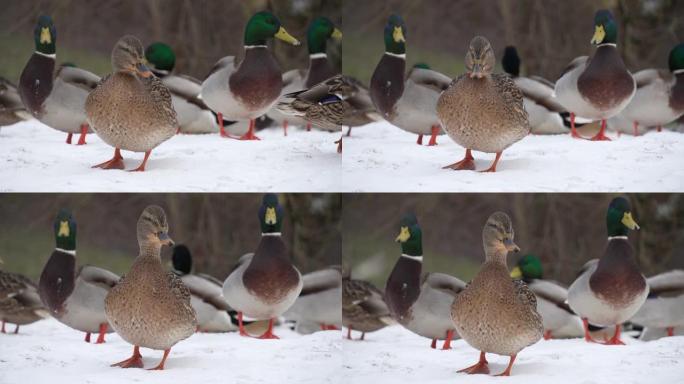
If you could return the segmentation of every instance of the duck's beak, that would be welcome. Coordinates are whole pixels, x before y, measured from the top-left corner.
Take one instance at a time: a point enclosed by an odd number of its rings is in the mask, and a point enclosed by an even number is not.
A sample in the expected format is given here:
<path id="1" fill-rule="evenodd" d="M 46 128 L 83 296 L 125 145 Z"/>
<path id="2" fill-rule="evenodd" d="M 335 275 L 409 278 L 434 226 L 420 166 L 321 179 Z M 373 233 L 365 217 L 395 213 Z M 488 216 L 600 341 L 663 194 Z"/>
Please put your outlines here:
<path id="1" fill-rule="evenodd" d="M 173 241 L 166 232 L 162 232 L 159 236 L 160 241 L 162 245 L 164 245 L 173 246 L 175 243 Z"/>
<path id="2" fill-rule="evenodd" d="M 51 44 L 52 41 L 51 36 L 50 29 L 47 27 L 43 27 L 41 28 L 40 37 L 40 43 L 43 44 Z"/>
<path id="3" fill-rule="evenodd" d="M 606 34 L 603 25 L 598 25 L 596 26 L 595 27 L 595 32 L 590 42 L 592 44 L 597 44 L 597 45 L 601 43 L 605 37 Z"/>
<path id="4" fill-rule="evenodd" d="M 510 273 L 511 278 L 516 279 L 521 279 L 522 277 L 522 272 L 519 266 L 517 266 L 513 268 Z"/>
<path id="5" fill-rule="evenodd" d="M 293 45 L 297 46 L 301 44 L 298 40 L 291 35 L 282 27 L 280 27 L 278 31 L 274 36 L 276 38 L 286 42 Z"/>
<path id="6" fill-rule="evenodd" d="M 520 250 L 520 248 L 510 239 L 506 239 L 503 241 L 504 245 L 509 252 L 519 252 Z"/>
<path id="7" fill-rule="evenodd" d="M 410 232 L 408 229 L 408 227 L 401 227 L 400 234 L 396 237 L 396 241 L 402 243 L 406 242 L 410 237 Z"/>
<path id="8" fill-rule="evenodd" d="M 402 28 L 398 26 L 395 26 L 393 30 L 393 37 L 394 41 L 398 43 L 401 42 L 405 42 L 405 37 L 404 37 Z"/>
<path id="9" fill-rule="evenodd" d="M 149 69 L 145 63 L 141 62 L 136 65 L 136 71 L 143 77 L 147 78 L 153 75 L 153 74 L 150 69 Z"/>
<path id="10" fill-rule="evenodd" d="M 483 69 L 483 65 L 478 63 L 474 64 L 473 65 L 472 70 L 469 75 L 470 75 L 470 78 L 483 78 L 484 76 Z"/>
<path id="11" fill-rule="evenodd" d="M 336 28 L 334 28 L 333 32 L 331 35 L 331 37 L 338 40 L 342 39 L 342 33 L 340 29 Z"/>
<path id="12" fill-rule="evenodd" d="M 621 221 L 626 227 L 632 230 L 637 230 L 641 228 L 639 226 L 633 218 L 631 212 L 625 212 Z"/>

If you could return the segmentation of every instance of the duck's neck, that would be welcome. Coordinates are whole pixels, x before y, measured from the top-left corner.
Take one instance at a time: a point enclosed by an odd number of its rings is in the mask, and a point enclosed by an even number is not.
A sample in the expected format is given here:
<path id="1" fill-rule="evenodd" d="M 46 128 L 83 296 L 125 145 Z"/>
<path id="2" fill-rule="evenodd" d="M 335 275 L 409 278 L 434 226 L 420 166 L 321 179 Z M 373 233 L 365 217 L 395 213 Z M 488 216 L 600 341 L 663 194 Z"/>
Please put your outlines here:
<path id="1" fill-rule="evenodd" d="M 161 244 L 157 242 L 144 241 L 139 244 L 140 249 L 139 253 L 139 257 L 144 258 L 153 258 L 161 261 Z"/>
<path id="2" fill-rule="evenodd" d="M 49 55 L 36 51 L 30 58 L 23 71 L 20 78 L 19 90 L 25 105 L 31 114 L 38 115 L 43 111 L 43 103 L 50 94 L 53 88 L 53 80 L 55 64 L 55 59 L 54 55 Z"/>
<path id="3" fill-rule="evenodd" d="M 310 54 L 309 65 L 305 85 L 306 88 L 310 88 L 315 85 L 335 75 L 327 57 L 326 53 L 314 53 Z"/>
<path id="4" fill-rule="evenodd" d="M 402 255 L 396 263 L 387 281 L 385 294 L 388 305 L 392 314 L 402 320 L 409 313 L 409 309 L 418 298 L 420 294 L 420 281 L 422 270 L 422 258 L 409 257 Z"/>
<path id="5" fill-rule="evenodd" d="M 371 95 L 375 104 L 381 114 L 386 118 L 392 113 L 397 102 L 403 94 L 405 83 L 404 77 L 406 60 L 404 55 L 399 55 L 388 52 L 386 52 L 382 57 L 376 68 L 371 80 Z"/>
<path id="6" fill-rule="evenodd" d="M 676 111 L 684 111 L 684 69 L 680 69 L 673 72 L 675 76 L 676 81 L 670 92 L 669 104 L 670 108 Z"/>
<path id="7" fill-rule="evenodd" d="M 507 255 L 508 251 L 503 244 L 498 243 L 496 244 L 486 244 L 485 242 L 484 247 L 485 251 L 486 261 L 495 262 L 506 266 Z"/>

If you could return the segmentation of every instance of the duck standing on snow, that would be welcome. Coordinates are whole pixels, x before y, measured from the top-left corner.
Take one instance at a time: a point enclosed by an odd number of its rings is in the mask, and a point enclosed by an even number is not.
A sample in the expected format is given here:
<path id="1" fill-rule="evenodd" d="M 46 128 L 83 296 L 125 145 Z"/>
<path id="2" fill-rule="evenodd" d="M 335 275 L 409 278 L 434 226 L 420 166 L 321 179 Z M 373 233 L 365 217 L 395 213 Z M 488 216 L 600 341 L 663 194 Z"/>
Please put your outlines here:
<path id="1" fill-rule="evenodd" d="M 649 295 L 645 302 L 630 321 L 648 328 L 658 328 L 665 329 L 668 336 L 673 336 L 675 327 L 684 327 L 684 270 L 674 270 L 650 277 L 646 281 L 649 287 Z"/>
<path id="2" fill-rule="evenodd" d="M 66 143 L 71 144 L 72 134 L 81 132 L 77 145 L 86 144 L 86 135 L 89 130 L 84 106 L 87 96 L 101 79 L 90 72 L 75 67 L 63 66 L 55 73 L 56 47 L 57 34 L 53 21 L 49 16 L 44 15 L 39 18 L 34 30 L 34 38 L 36 50 L 32 55 L 21 73 L 18 90 L 22 101 L 28 111 L 37 119 L 43 123 L 57 130 L 68 133 Z"/>
<path id="3" fill-rule="evenodd" d="M 234 56 L 226 56 L 217 62 L 209 75 L 202 84 L 201 96 L 205 103 L 218 114 L 222 136 L 226 136 L 222 123 L 223 116 L 237 120 L 250 120 L 249 131 L 239 139 L 244 140 L 259 140 L 254 134 L 255 119 L 271 109 L 279 97 L 283 87 L 282 73 L 279 65 L 268 49 L 266 43 L 267 39 L 274 37 L 293 45 L 300 45 L 299 41 L 289 34 L 281 25 L 280 21 L 271 13 L 265 11 L 257 13 L 251 17 L 246 26 L 244 37 L 245 56 L 240 63 L 236 63 Z"/>
<path id="4" fill-rule="evenodd" d="M 400 233 L 395 240 L 401 244 L 402 252 L 393 269 L 387 281 L 385 289 L 385 300 L 393 318 L 408 330 L 421 336 L 432 339 L 431 348 L 436 349 L 437 340 L 445 340 L 442 350 L 450 349 L 450 343 L 454 335 L 455 329 L 450 316 L 451 305 L 458 293 L 465 287 L 465 283 L 455 277 L 442 273 L 428 273 L 421 277 L 423 256 L 422 249 L 422 231 L 415 216 L 407 213 L 400 222 Z"/>
<path id="5" fill-rule="evenodd" d="M 466 148 L 465 158 L 460 161 L 444 167 L 455 170 L 475 170 L 475 165 L 471 151 L 476 150 L 489 153 L 496 153 L 496 157 L 491 167 L 481 172 L 495 172 L 497 164 L 504 150 L 529 134 L 528 116 L 523 104 L 523 94 L 508 75 L 492 73 L 496 62 L 492 47 L 487 39 L 481 36 L 477 36 L 471 40 L 465 60 L 467 73 L 454 80 L 446 91 L 441 94 L 437 106 L 437 113 L 444 129 L 452 140 Z"/>
<path id="6" fill-rule="evenodd" d="M 85 341 L 90 342 L 91 333 L 100 332 L 96 344 L 105 343 L 105 334 L 113 331 L 109 324 L 105 314 L 104 301 L 107 294 L 119 281 L 119 276 L 107 270 L 89 265 L 84 265 L 77 269 L 76 264 L 76 244 L 77 224 L 71 213 L 65 210 L 60 210 L 54 224 L 54 231 L 56 243 L 55 249 L 43 268 L 38 285 L 38 290 L 40 297 L 52 316 L 62 323 L 72 328 L 86 333 Z"/>
<path id="7" fill-rule="evenodd" d="M 165 212 L 161 207 L 152 205 L 145 208 L 137 222 L 137 235 L 140 251 L 129 271 L 109 293 L 105 301 L 105 309 L 108 320 L 117 333 L 127 342 L 134 345 L 133 357 L 112 365 L 124 368 L 143 368 L 143 363 L 139 348 L 143 347 L 164 351 L 163 359 L 153 370 L 163 370 L 165 362 L 171 349 L 176 343 L 189 337 L 195 332 L 197 325 L 196 313 L 191 304 L 191 295 L 189 290 L 173 272 L 165 271 L 161 263 L 161 248 L 165 245 L 174 245 L 168 234 L 169 228 Z"/>
<path id="8" fill-rule="evenodd" d="M 608 244 L 600 259 L 593 259 L 587 262 L 579 276 L 571 285 L 568 292 L 568 305 L 582 318 L 585 329 L 585 341 L 596 342 L 588 333 L 588 323 L 603 326 L 616 326 L 614 336 L 604 344 L 613 345 L 624 344 L 620 339 L 621 324 L 631 318 L 643 304 L 648 296 L 649 288 L 635 261 L 632 248 L 628 239 L 628 230 L 640 229 L 632 216 L 629 203 L 624 197 L 618 197 L 612 200 L 608 208 L 606 219 L 608 234 Z"/>
<path id="9" fill-rule="evenodd" d="M 296 325 L 295 330 L 300 333 L 308 333 L 317 328 L 324 330 L 339 330 L 342 324 L 341 304 L 342 296 L 342 275 L 340 266 L 334 266 L 308 273 L 302 276 L 303 288 L 295 302 L 283 315 L 284 319 L 295 321 Z"/>
<path id="10" fill-rule="evenodd" d="M 32 118 L 31 114 L 27 111 L 22 102 L 17 89 L 15 85 L 8 80 L 0 76 L 0 127 L 14 124 L 21 121 L 28 120 Z"/>
<path id="11" fill-rule="evenodd" d="M 370 86 L 371 98 L 378 112 L 388 121 L 394 125 L 406 131 L 418 134 L 417 144 L 422 144 L 423 135 L 430 134 L 429 146 L 437 145 L 436 136 L 442 132 L 435 108 L 440 93 L 449 87 L 450 78 L 425 66 L 414 67 L 405 78 L 406 54 L 406 27 L 402 18 L 397 15 L 391 15 L 384 29 L 385 52 L 376 67 L 371 79 Z"/>
<path id="12" fill-rule="evenodd" d="M 383 298 L 383 293 L 371 283 L 363 280 L 352 279 L 349 273 L 343 273 L 342 316 L 343 326 L 347 327 L 347 339 L 352 340 L 351 333 L 354 330 L 362 332 L 360 340 L 364 340 L 366 332 L 373 332 L 395 323 Z"/>
<path id="13" fill-rule="evenodd" d="M 25 276 L 0 270 L 0 320 L 3 324 L 0 332 L 5 333 L 5 323 L 8 322 L 16 325 L 14 333 L 18 333 L 20 326 L 30 324 L 48 317 L 50 315 L 43 305 L 38 294 L 36 285 L 29 279 Z M 0 265 L 4 261 L 0 258 Z"/>
<path id="14" fill-rule="evenodd" d="M 485 357 L 486 352 L 510 356 L 509 364 L 505 371 L 497 376 L 510 376 L 512 366 L 518 353 L 524 348 L 533 344 L 541 339 L 544 330 L 541 315 L 537 312 L 535 296 L 521 280 L 512 280 L 509 275 L 506 258 L 508 253 L 512 251 L 518 252 L 519 248 L 514 242 L 514 232 L 511 220 L 507 214 L 495 211 L 488 219 L 483 229 L 483 242 L 486 259 L 479 272 L 453 302 L 451 314 L 455 327 L 463 339 L 470 345 L 480 351 L 480 359 L 476 364 L 460 371 L 470 374 L 481 373 L 489 374 L 488 363 Z"/>
<path id="15" fill-rule="evenodd" d="M 275 194 L 266 194 L 263 198 L 262 204 L 258 213 L 262 236 L 257 249 L 254 254 L 249 254 L 242 257 L 238 265 L 225 280 L 223 287 L 224 297 L 231 307 L 238 311 L 239 329 L 241 336 L 249 336 L 243 327 L 243 314 L 251 318 L 259 320 L 269 319 L 269 324 L 267 331 L 258 338 L 265 339 L 279 338 L 273 333 L 273 319 L 279 316 L 292 306 L 302 290 L 303 284 L 301 274 L 292 264 L 289 257 L 287 248 L 281 237 L 281 230 L 284 218 L 284 213 Z"/>
<path id="16" fill-rule="evenodd" d="M 625 66 L 616 47 L 617 41 L 617 25 L 609 10 L 600 10 L 595 13 L 594 25 L 595 31 L 590 43 L 597 45 L 597 49 L 592 57 L 583 56 L 575 58 L 568 66 L 555 84 L 555 92 L 557 99 L 571 114 L 571 135 L 575 138 L 582 138 L 577 133 L 574 125 L 575 115 L 590 119 L 601 120 L 601 130 L 590 140 L 594 141 L 611 140 L 605 135 L 606 119 L 616 115 L 626 107 L 635 94 L 636 86 L 634 79 Z"/>

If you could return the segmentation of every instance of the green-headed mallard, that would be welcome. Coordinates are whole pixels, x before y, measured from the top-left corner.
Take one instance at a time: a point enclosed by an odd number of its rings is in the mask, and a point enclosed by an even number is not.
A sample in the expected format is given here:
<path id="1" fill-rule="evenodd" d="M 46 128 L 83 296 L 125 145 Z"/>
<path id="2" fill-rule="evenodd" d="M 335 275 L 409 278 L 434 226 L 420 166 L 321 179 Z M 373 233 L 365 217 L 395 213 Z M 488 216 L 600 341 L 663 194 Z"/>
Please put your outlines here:
<path id="1" fill-rule="evenodd" d="M 32 118 L 31 114 L 27 111 L 22 102 L 18 91 L 15 85 L 8 80 L 0 76 L 0 127 L 14 124 L 21 121 L 28 120 Z"/>
<path id="2" fill-rule="evenodd" d="M 511 280 L 507 266 L 507 254 L 512 251 L 518 252 L 519 248 L 514 242 L 514 232 L 510 216 L 501 212 L 495 212 L 488 218 L 483 230 L 483 245 L 485 253 L 485 261 L 478 273 L 453 302 L 451 314 L 457 331 L 468 344 L 480 351 L 480 358 L 477 364 L 459 371 L 470 374 L 479 373 L 490 373 L 484 353 L 494 353 L 511 357 L 508 366 L 499 376 L 509 376 L 517 354 L 523 349 L 539 341 L 544 333 L 542 318 L 536 310 L 536 297 L 522 280 Z"/>
<path id="3" fill-rule="evenodd" d="M 66 142 L 70 145 L 73 133 L 81 133 L 77 145 L 86 144 L 85 140 L 88 129 L 88 125 L 84 105 L 87 96 L 100 80 L 98 76 L 79 68 L 63 66 L 55 73 L 56 48 L 56 30 L 52 18 L 44 15 L 39 18 L 34 30 L 34 38 L 36 50 L 32 55 L 21 73 L 18 90 L 22 101 L 28 111 L 41 122 L 57 130 L 68 133 Z"/>
<path id="4" fill-rule="evenodd" d="M 201 98 L 211 109 L 218 113 L 219 122 L 224 116 L 232 120 L 250 120 L 249 131 L 239 139 L 246 140 L 259 140 L 254 134 L 255 119 L 264 114 L 274 105 L 281 93 L 283 86 L 282 73 L 278 63 L 268 49 L 266 40 L 273 37 L 294 45 L 300 45 L 299 41 L 289 34 L 282 26 L 278 18 L 269 12 L 264 11 L 254 14 L 247 23 L 244 36 L 244 43 L 245 55 L 241 62 L 237 63 L 234 56 L 226 56 L 217 62 L 209 75 L 202 84 Z"/>
<path id="5" fill-rule="evenodd" d="M 38 285 L 38 289 L 40 297 L 52 316 L 62 323 L 74 329 L 86 333 L 85 341 L 90 342 L 91 333 L 100 332 L 96 344 L 105 343 L 104 335 L 113 331 L 109 326 L 104 309 L 104 301 L 107 294 L 118 282 L 119 276 L 107 270 L 89 265 L 85 265 L 78 268 L 76 262 L 76 246 L 77 224 L 70 212 L 66 210 L 60 210 L 54 223 L 54 231 L 56 246 L 42 271 Z"/>
<path id="6" fill-rule="evenodd" d="M 293 304 L 282 316 L 286 319 L 296 322 L 296 331 L 300 333 L 308 333 L 301 330 L 312 330 L 318 328 L 322 330 L 339 330 L 342 324 L 341 312 L 342 288 L 342 272 L 338 265 L 322 269 L 302 275 L 302 290 Z"/>
<path id="7" fill-rule="evenodd" d="M 476 36 L 471 40 L 465 60 L 467 73 L 460 76 L 452 82 L 448 89 L 441 94 L 437 106 L 437 113 L 444 129 L 452 140 L 467 149 L 463 160 L 444 167 L 456 170 L 475 170 L 474 159 L 470 151 L 474 150 L 497 154 L 492 166 L 482 172 L 496 172 L 496 166 L 503 151 L 529 134 L 528 116 L 523 104 L 523 94 L 510 77 L 504 74 L 492 73 L 496 62 L 492 47 L 487 39 L 481 36 Z"/>
<path id="8" fill-rule="evenodd" d="M 253 319 L 260 320 L 269 319 L 269 326 L 266 332 L 258 338 L 267 339 L 279 338 L 273 333 L 273 319 L 279 316 L 292 306 L 302 290 L 303 284 L 301 274 L 290 260 L 287 247 L 281 237 L 281 230 L 284 218 L 284 212 L 275 194 L 265 194 L 258 214 L 261 230 L 261 239 L 255 253 L 243 256 L 238 265 L 225 280 L 223 287 L 224 296 L 231 307 L 238 311 L 239 331 L 242 336 L 249 336 L 244 329 L 242 320 L 243 314 Z"/>
<path id="9" fill-rule="evenodd" d="M 162 370 L 171 348 L 178 342 L 191 336 L 197 328 L 196 314 L 191 304 L 191 295 L 189 290 L 175 273 L 165 270 L 161 262 L 161 247 L 167 245 L 173 246 L 173 242 L 168 234 L 169 227 L 165 212 L 161 207 L 152 205 L 145 208 L 137 222 L 137 235 L 140 251 L 129 271 L 109 293 L 104 301 L 107 318 L 114 329 L 123 339 L 134 346 L 133 357 L 112 365 L 124 368 L 143 367 L 139 348 L 143 347 L 164 351 L 163 360 L 152 370 Z"/>
<path id="10" fill-rule="evenodd" d="M 684 270 L 672 270 L 648 278 L 646 281 L 649 287 L 649 294 L 647 299 L 635 315 L 631 318 L 630 322 L 650 328 L 664 328 L 667 332 L 668 336 L 674 336 L 674 327 L 684 327 Z"/>
<path id="11" fill-rule="evenodd" d="M 385 300 L 392 316 L 396 321 L 409 330 L 421 336 L 432 339 L 431 348 L 436 348 L 437 340 L 445 340 L 442 349 L 450 349 L 450 343 L 453 337 L 455 329 L 451 320 L 450 309 L 455 296 L 465 287 L 465 283 L 455 277 L 442 273 L 427 273 L 421 276 L 423 256 L 422 247 L 422 230 L 414 214 L 406 214 L 400 222 L 400 232 L 396 240 L 401 244 L 402 254 L 398 259 L 387 281 L 385 289 Z"/>
<path id="12" fill-rule="evenodd" d="M 587 322 L 604 327 L 616 325 L 614 336 L 605 344 L 623 344 L 620 338 L 621 324 L 631 318 L 643 304 L 648 296 L 649 288 L 636 263 L 628 237 L 629 230 L 640 229 L 633 218 L 629 203 L 624 197 L 617 197 L 612 200 L 608 208 L 606 218 L 608 237 L 608 244 L 600 259 L 593 259 L 586 263 L 578 277 L 571 285 L 568 292 L 568 303 L 575 313 L 581 317 L 585 326 L 585 340 L 594 341 L 587 331 Z"/>
<path id="13" fill-rule="evenodd" d="M 0 270 L 0 320 L 2 324 L 1 332 L 6 334 L 5 327 L 6 322 L 16 325 L 14 333 L 18 333 L 20 326 L 29 324 L 45 318 L 50 315 L 42 303 L 38 294 L 36 285 L 29 279 L 25 276 Z M 0 265 L 4 261 L 0 259 Z"/>
<path id="14" fill-rule="evenodd" d="M 395 323 L 384 300 L 382 292 L 371 283 L 363 280 L 352 279 L 349 272 L 343 273 L 342 314 L 342 323 L 347 329 L 347 339 L 352 339 L 351 332 L 354 330 L 362 332 L 360 340 L 364 340 L 366 332 L 373 332 Z"/>
<path id="15" fill-rule="evenodd" d="M 418 134 L 417 144 L 422 144 L 422 135 L 431 134 L 429 145 L 436 145 L 436 136 L 442 132 L 435 108 L 441 92 L 447 89 L 451 81 L 449 77 L 423 66 L 413 67 L 409 73 L 405 76 L 406 58 L 406 27 L 402 18 L 397 15 L 391 15 L 384 29 L 385 52 L 376 67 L 371 79 L 370 86 L 371 98 L 378 112 L 388 121 L 394 125 L 406 131 Z"/>
<path id="16" fill-rule="evenodd" d="M 616 115 L 628 104 L 635 94 L 636 88 L 634 79 L 625 66 L 616 47 L 617 41 L 617 25 L 610 11 L 606 10 L 600 10 L 595 13 L 594 24 L 594 34 L 590 42 L 596 45 L 597 49 L 592 57 L 583 56 L 574 59 L 568 66 L 555 84 L 555 94 L 558 100 L 571 114 L 571 124 L 575 120 L 575 115 L 594 120 L 601 120 L 601 130 L 590 140 L 609 140 L 605 135 L 606 119 Z M 573 137 L 580 138 L 576 131 L 573 123 L 571 127 L 571 133 Z"/>

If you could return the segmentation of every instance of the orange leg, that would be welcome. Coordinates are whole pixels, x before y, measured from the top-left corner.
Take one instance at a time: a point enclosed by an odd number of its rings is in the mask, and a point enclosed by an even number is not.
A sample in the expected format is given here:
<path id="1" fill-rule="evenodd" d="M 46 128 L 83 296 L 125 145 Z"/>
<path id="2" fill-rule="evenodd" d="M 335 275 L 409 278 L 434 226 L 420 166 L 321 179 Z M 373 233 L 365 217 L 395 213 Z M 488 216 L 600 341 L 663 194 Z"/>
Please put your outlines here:
<path id="1" fill-rule="evenodd" d="M 505 371 L 495 376 L 510 376 L 511 370 L 511 369 L 516 358 L 517 354 L 515 354 L 510 357 L 509 363 Z"/>
<path id="2" fill-rule="evenodd" d="M 662 132 L 662 127 L 663 126 L 659 125 L 657 127 L 657 132 Z"/>
<path id="3" fill-rule="evenodd" d="M 453 338 L 454 331 L 452 330 L 448 330 L 447 333 L 446 339 L 443 345 L 442 350 L 450 350 L 451 348 L 450 343 Z"/>
<path id="4" fill-rule="evenodd" d="M 624 344 L 620 339 L 621 329 L 621 325 L 617 324 L 616 327 L 615 332 L 612 338 L 608 340 L 603 344 L 607 345 L 624 345 Z"/>
<path id="5" fill-rule="evenodd" d="M 250 119 L 248 132 L 239 138 L 239 140 L 260 140 L 254 133 L 255 123 L 255 119 Z"/>
<path id="6" fill-rule="evenodd" d="M 77 143 L 77 145 L 83 145 L 87 144 L 85 140 L 86 138 L 88 128 L 88 124 L 85 124 L 85 123 L 81 125 L 80 130 L 81 128 L 79 139 Z"/>
<path id="7" fill-rule="evenodd" d="M 131 170 L 128 171 L 130 172 L 144 172 L 146 163 L 151 153 L 151 150 L 145 152 L 144 160 L 143 161 L 138 168 Z"/>
<path id="8" fill-rule="evenodd" d="M 481 351 L 480 356 L 478 363 L 463 369 L 462 369 L 457 372 L 464 372 L 468 374 L 489 374 L 488 362 L 485 357 L 485 352 Z"/>
<path id="9" fill-rule="evenodd" d="M 351 337 L 351 333 L 352 329 L 350 328 L 348 328 L 347 337 L 348 341 L 349 340 L 353 339 Z"/>
<path id="10" fill-rule="evenodd" d="M 634 137 L 639 136 L 638 131 L 638 122 L 634 121 L 633 124 L 633 135 L 636 136 Z"/>
<path id="11" fill-rule="evenodd" d="M 588 318 L 582 318 L 585 335 L 585 341 L 589 342 L 598 343 L 597 341 L 593 339 L 589 332 Z"/>
<path id="12" fill-rule="evenodd" d="M 447 166 L 443 167 L 443 169 L 464 170 L 474 170 L 475 168 L 474 159 L 470 149 L 467 149 L 465 155 L 463 159 L 457 162 Z"/>
<path id="13" fill-rule="evenodd" d="M 436 139 L 439 132 L 439 126 L 432 126 L 431 129 L 431 136 L 429 141 L 428 146 L 433 146 L 437 145 Z"/>
<path id="14" fill-rule="evenodd" d="M 543 336 L 544 340 L 548 340 L 552 339 L 552 331 L 550 330 L 545 330 L 544 334 Z"/>
<path id="15" fill-rule="evenodd" d="M 248 334 L 244 328 L 243 321 L 243 316 L 242 312 L 238 312 L 239 333 L 240 336 L 250 337 L 252 336 Z"/>
<path id="16" fill-rule="evenodd" d="M 166 349 L 168 350 L 164 350 L 164 354 L 162 360 L 156 367 L 147 370 L 163 370 L 165 362 L 170 352 L 170 349 Z"/>
<path id="17" fill-rule="evenodd" d="M 219 124 L 220 132 L 220 137 L 228 138 L 232 138 L 225 130 L 222 113 L 217 113 L 217 119 Z"/>
<path id="18" fill-rule="evenodd" d="M 590 139 L 592 141 L 610 141 L 610 138 L 609 138 L 605 135 L 606 121 L 604 118 L 602 121 L 601 119 L 601 126 L 600 130 L 595 136 Z"/>
<path id="19" fill-rule="evenodd" d="M 422 145 L 423 141 L 423 135 L 421 134 L 419 134 L 417 140 L 416 144 L 421 145 Z"/>
<path id="20" fill-rule="evenodd" d="M 108 324 L 106 323 L 101 323 L 99 327 L 99 334 L 97 339 L 96 344 L 100 344 L 105 343 L 105 336 L 108 326 Z"/>
<path id="21" fill-rule="evenodd" d="M 306 127 L 306 131 L 309 132 L 311 131 L 311 123 L 307 122 Z"/>
<path id="22" fill-rule="evenodd" d="M 480 171 L 481 172 L 483 173 L 488 172 L 496 172 L 496 167 L 499 160 L 501 156 L 502 152 L 497 152 L 496 155 L 495 159 L 493 163 L 488 169 Z"/>
<path id="23" fill-rule="evenodd" d="M 571 137 L 574 138 L 578 139 L 582 139 L 582 135 L 581 137 L 577 132 L 575 124 L 575 115 L 574 113 L 570 113 L 571 123 Z"/>
<path id="24" fill-rule="evenodd" d="M 325 324 L 321 324 L 320 326 L 321 330 L 339 330 L 341 329 L 334 325 Z"/>
<path id="25" fill-rule="evenodd" d="M 284 136 L 287 136 L 288 120 L 284 120 L 283 123 Z"/>
<path id="26" fill-rule="evenodd" d="M 123 368 L 143 368 L 142 356 L 139 351 L 139 346 L 134 346 L 133 355 L 129 358 L 123 361 L 110 365 L 113 367 L 117 366 Z"/>
<path id="27" fill-rule="evenodd" d="M 67 144 L 72 144 L 72 138 L 73 134 L 72 133 L 68 133 L 66 141 Z"/>
<path id="28" fill-rule="evenodd" d="M 86 332 L 85 341 L 85 342 L 90 343 L 91 339 L 91 334 L 90 332 Z"/>
<path id="29" fill-rule="evenodd" d="M 269 326 L 266 332 L 257 338 L 262 339 L 279 339 L 273 332 L 273 321 L 272 317 L 269 321 Z"/>
<path id="30" fill-rule="evenodd" d="M 109 160 L 99 164 L 92 166 L 92 168 L 113 169 L 124 169 L 123 157 L 121 156 L 120 149 L 116 147 L 113 158 Z"/>
<path id="31" fill-rule="evenodd" d="M 2 324 L 1 333 L 6 333 L 5 326 L 5 321 L 2 321 Z"/>
<path id="32" fill-rule="evenodd" d="M 667 335 L 671 337 L 672 336 L 674 336 L 674 327 L 668 327 L 666 328 L 667 332 Z"/>
<path id="33" fill-rule="evenodd" d="M 436 339 L 432 339 L 431 346 L 432 349 L 436 349 L 437 344 L 437 340 Z"/>
<path id="34" fill-rule="evenodd" d="M 342 136 L 338 141 L 334 142 L 338 144 L 337 149 L 337 153 L 342 153 L 343 147 L 343 145 Z"/>

